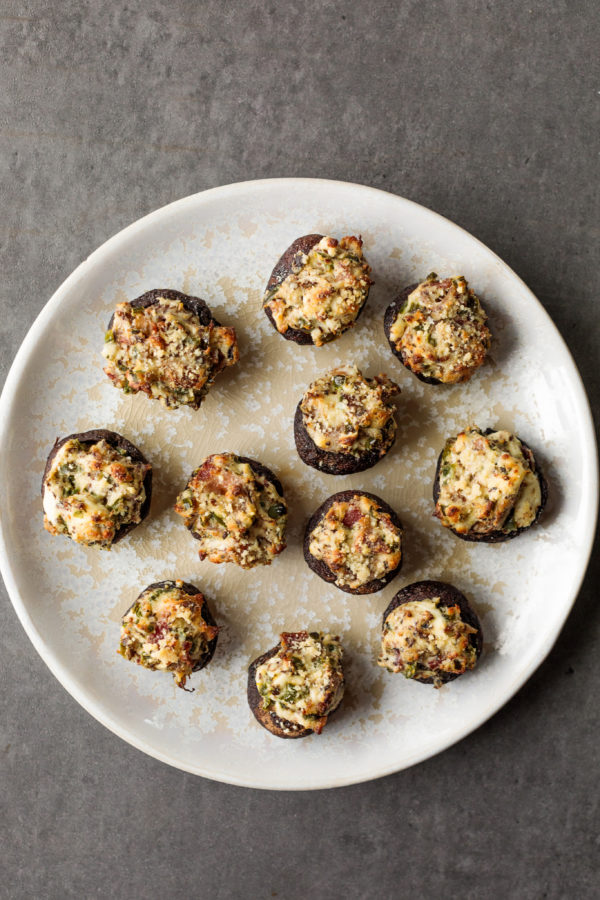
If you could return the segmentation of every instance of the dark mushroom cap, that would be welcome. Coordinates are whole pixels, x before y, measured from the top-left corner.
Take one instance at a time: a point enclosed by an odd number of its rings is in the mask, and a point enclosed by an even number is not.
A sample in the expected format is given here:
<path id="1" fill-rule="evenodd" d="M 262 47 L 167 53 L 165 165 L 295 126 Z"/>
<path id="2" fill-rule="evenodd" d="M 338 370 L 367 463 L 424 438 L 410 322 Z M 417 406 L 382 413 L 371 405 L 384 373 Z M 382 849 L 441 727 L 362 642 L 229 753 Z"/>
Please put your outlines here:
<path id="1" fill-rule="evenodd" d="M 461 539 L 470 542 L 497 543 L 506 541 L 515 537 L 534 526 L 538 521 L 546 504 L 548 496 L 548 485 L 531 449 L 522 439 L 517 436 L 526 455 L 534 462 L 536 474 L 540 483 L 541 495 L 541 503 L 534 519 L 529 525 L 518 528 L 508 532 L 498 530 L 487 533 L 460 533 L 450 526 L 442 525 Z M 438 457 L 433 487 L 433 495 L 434 505 L 437 505 L 440 492 L 440 479 L 442 460 L 444 449 Z M 495 429 L 489 428 L 482 433 L 486 435 L 494 433 Z"/>
<path id="2" fill-rule="evenodd" d="M 165 580 L 148 585 L 140 594 L 125 612 L 123 618 L 143 596 L 148 591 L 171 587 L 179 589 L 187 595 L 193 597 L 199 594 L 204 596 L 200 590 L 192 584 L 185 582 L 178 585 L 175 580 Z M 195 672 L 204 668 L 211 660 L 215 651 L 218 639 L 218 635 L 207 643 L 207 648 L 205 652 L 194 665 L 192 671 Z M 217 627 L 217 624 L 213 616 L 205 596 L 202 608 L 202 614 L 206 623 L 211 626 Z"/>
<path id="3" fill-rule="evenodd" d="M 300 401 L 296 409 L 294 420 L 294 435 L 297 452 L 304 463 L 327 474 L 336 475 L 345 475 L 363 471 L 375 465 L 392 447 L 396 439 L 396 435 L 383 454 L 376 447 L 363 451 L 359 456 L 350 453 L 326 451 L 318 447 L 311 438 L 305 426 Z"/>
<path id="4" fill-rule="evenodd" d="M 316 559 L 310 552 L 309 548 L 312 533 L 334 503 L 350 501 L 354 497 L 366 497 L 377 503 L 381 510 L 389 515 L 395 527 L 403 534 L 402 524 L 396 512 L 384 501 L 376 495 L 361 490 L 346 490 L 332 495 L 319 507 L 311 517 L 305 529 L 303 545 L 304 558 L 310 568 L 326 582 L 335 584 L 337 588 L 351 594 L 360 595 L 373 593 L 382 590 L 400 572 L 403 561 L 403 553 L 399 565 L 394 569 L 389 571 L 384 577 L 372 580 L 357 588 L 336 584 L 336 576 L 323 560 Z"/>
<path id="5" fill-rule="evenodd" d="M 393 598 L 383 614 L 382 623 L 383 628 L 389 615 L 399 606 L 410 602 L 427 600 L 436 597 L 440 597 L 440 604 L 446 607 L 459 606 L 462 621 L 478 630 L 475 634 L 470 635 L 469 642 L 475 649 L 477 660 L 480 656 L 483 648 L 483 633 L 479 618 L 462 592 L 449 583 L 427 580 L 409 585 L 400 590 Z M 439 673 L 439 679 L 444 683 L 454 680 L 463 673 Z M 434 684 L 434 677 L 429 678 L 411 679 L 426 684 Z"/>
<path id="6" fill-rule="evenodd" d="M 47 478 L 54 459 L 57 453 L 67 441 L 75 439 L 87 447 L 104 440 L 113 447 L 124 451 L 133 461 L 148 464 L 148 461 L 138 448 L 120 434 L 106 429 L 95 429 L 79 433 L 73 433 L 61 439 L 57 439 L 47 459 L 42 479 L 41 492 L 43 498 Z M 146 496 L 140 510 L 140 522 L 126 524 L 117 530 L 112 544 L 116 543 L 143 521 L 147 516 L 150 508 L 152 488 L 152 471 L 150 468 L 143 480 Z"/>
<path id="7" fill-rule="evenodd" d="M 216 326 L 221 325 L 214 317 L 206 303 L 203 299 L 187 295 L 178 291 L 170 289 L 154 289 L 144 293 L 137 298 L 127 303 L 132 307 L 139 308 L 146 308 L 157 303 L 162 299 L 177 301 L 182 303 L 184 307 L 197 316 L 202 326 L 208 326 L 211 322 Z M 114 311 L 108 323 L 108 330 L 112 329 L 114 322 Z"/>
<path id="8" fill-rule="evenodd" d="M 250 708 L 259 724 L 276 736 L 288 739 L 302 738 L 315 733 L 312 729 L 307 729 L 296 723 L 284 720 L 269 710 L 263 708 L 263 701 L 256 684 L 256 670 L 269 659 L 277 654 L 281 647 L 281 642 L 260 656 L 251 663 L 248 670 L 247 697 Z"/>
<path id="9" fill-rule="evenodd" d="M 397 349 L 390 335 L 391 329 L 403 305 L 406 301 L 411 293 L 419 286 L 417 282 L 403 289 L 387 308 L 384 315 L 384 331 L 389 343 L 392 352 L 403 364 L 413 374 L 424 383 L 438 385 L 443 383 L 438 379 L 415 372 L 406 362 L 402 351 Z"/>
<path id="10" fill-rule="evenodd" d="M 310 251 L 325 235 L 319 234 L 309 234 L 298 238 L 290 245 L 277 262 L 272 272 L 266 287 L 265 292 L 270 290 L 280 284 L 291 274 L 299 272 L 303 264 L 303 255 L 307 255 Z M 264 311 L 272 325 L 279 334 L 286 339 L 302 345 L 315 345 L 310 333 L 301 329 L 289 328 L 284 332 L 279 332 L 269 307 L 263 306 Z M 369 291 L 367 290 L 364 301 L 354 320 L 357 321 L 365 306 Z M 332 340 L 340 336 L 336 335 Z"/>

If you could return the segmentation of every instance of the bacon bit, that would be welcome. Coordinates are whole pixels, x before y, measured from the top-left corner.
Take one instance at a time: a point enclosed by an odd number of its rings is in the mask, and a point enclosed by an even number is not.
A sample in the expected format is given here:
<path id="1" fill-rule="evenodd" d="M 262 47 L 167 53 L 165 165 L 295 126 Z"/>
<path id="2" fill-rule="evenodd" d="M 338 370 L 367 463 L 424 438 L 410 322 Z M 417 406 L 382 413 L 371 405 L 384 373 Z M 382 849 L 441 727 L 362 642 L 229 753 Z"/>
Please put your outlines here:
<path id="1" fill-rule="evenodd" d="M 353 525 L 362 517 L 362 513 L 360 509 L 356 506 L 350 505 L 342 520 L 342 524 L 347 527 L 351 527 Z"/>
<path id="2" fill-rule="evenodd" d="M 309 636 L 308 632 L 304 631 L 299 632 L 285 633 L 279 634 L 282 647 L 282 650 L 286 651 L 296 644 L 307 640 Z"/>

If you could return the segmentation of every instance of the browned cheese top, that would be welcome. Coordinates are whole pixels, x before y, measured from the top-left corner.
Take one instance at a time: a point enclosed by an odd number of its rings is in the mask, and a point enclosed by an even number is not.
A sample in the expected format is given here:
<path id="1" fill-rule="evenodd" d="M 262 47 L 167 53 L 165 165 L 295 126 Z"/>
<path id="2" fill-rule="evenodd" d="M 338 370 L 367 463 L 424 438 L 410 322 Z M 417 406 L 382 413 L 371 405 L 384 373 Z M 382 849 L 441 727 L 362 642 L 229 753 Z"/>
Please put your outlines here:
<path id="1" fill-rule="evenodd" d="M 485 435 L 476 427 L 472 426 L 446 442 L 441 461 L 439 476 L 439 494 L 434 513 L 443 524 L 462 534 L 487 534 L 499 531 L 508 532 L 530 525 L 535 519 L 542 501 L 541 486 L 532 452 L 524 447 L 518 437 L 507 431 L 500 431 Z"/>
<path id="2" fill-rule="evenodd" d="M 138 524 L 141 520 L 141 509 L 146 498 L 144 480 L 151 467 L 148 463 L 133 460 L 122 450 L 102 440 L 90 445 L 81 444 L 78 439 L 70 439 L 63 444 L 56 453 L 44 482 L 43 504 L 44 510 L 44 527 L 52 534 L 64 534 L 79 543 L 109 548 L 119 529 L 129 524 Z"/>
<path id="3" fill-rule="evenodd" d="M 369 275 L 371 270 L 362 254 L 362 241 L 359 237 L 345 236 L 338 241 L 332 237 L 324 237 L 306 254 L 302 254 L 301 267 L 288 275 L 280 284 L 267 290 L 263 303 L 270 311 L 278 331 L 284 333 L 290 328 L 309 333 L 314 344 L 319 346 L 337 337 L 353 324 L 367 297 L 371 282 Z"/>
<path id="4" fill-rule="evenodd" d="M 191 596 L 184 590 L 182 581 L 168 582 L 163 586 L 152 587 L 143 592 L 123 618 L 120 639 L 119 652 L 124 658 L 150 669 L 171 672 L 177 685 L 183 688 L 194 667 L 207 652 L 209 644 L 218 635 L 218 627 L 209 624 L 204 617 L 205 599 L 201 593 Z"/>
<path id="5" fill-rule="evenodd" d="M 459 605 L 443 605 L 439 596 L 399 604 L 387 617 L 384 624 L 378 665 L 395 673 L 401 673 L 407 678 L 420 680 L 432 678 L 435 686 L 440 687 L 442 683 L 441 675 L 459 675 L 474 667 L 477 657 L 476 650 L 471 641 L 471 636 L 478 631 L 462 620 Z"/>
<path id="6" fill-rule="evenodd" d="M 399 387 L 384 374 L 377 375 L 371 379 L 365 378 L 356 366 L 348 365 L 332 369 L 314 381 L 304 395 L 301 402 L 302 421 L 309 435 L 318 448 L 326 451 L 359 455 L 375 448 L 383 455 L 393 442 L 396 431 L 396 423 L 394 419 L 394 407 L 389 400 L 400 391 Z"/>
<path id="7" fill-rule="evenodd" d="M 415 373 L 449 384 L 467 380 L 483 362 L 490 345 L 491 337 L 480 301 L 462 276 L 439 280 L 437 274 L 433 273 L 412 291 L 398 313 L 390 329 L 390 339 L 406 365 Z"/>
<path id="8" fill-rule="evenodd" d="M 339 704 L 343 696 L 344 682 L 342 667 L 343 652 L 339 637 L 323 632 L 281 633 L 279 650 L 256 669 L 255 678 L 257 689 L 262 699 L 264 709 L 272 712 L 285 722 L 293 723 L 320 733 L 326 722 L 326 718 Z"/>
<path id="9" fill-rule="evenodd" d="M 107 362 L 104 371 L 115 385 L 126 393 L 145 392 L 149 397 L 159 399 L 166 407 L 175 408 L 183 405 L 197 409 L 217 374 L 223 369 L 236 363 L 240 357 L 234 328 L 215 325 L 211 320 L 208 325 L 203 325 L 196 314 L 178 300 L 159 298 L 156 302 L 144 307 L 138 307 L 126 302 L 117 305 L 111 330 L 106 333 L 103 354 Z"/>
<path id="10" fill-rule="evenodd" d="M 184 518 L 186 525 L 199 539 L 199 556 L 215 563 L 232 562 L 244 568 L 270 564 L 273 558 L 285 548 L 285 531 L 287 516 L 287 505 L 268 476 L 255 471 L 248 463 L 231 453 L 211 455 L 195 470 L 184 491 L 179 494 L 174 510 Z"/>
<path id="11" fill-rule="evenodd" d="M 358 495 L 347 501 L 334 501 L 310 535 L 309 551 L 313 557 L 324 562 L 335 575 L 336 584 L 355 589 L 374 580 L 382 578 L 400 564 L 402 553 L 402 532 L 394 523 L 389 514 L 382 509 L 376 501 L 363 495 Z"/>

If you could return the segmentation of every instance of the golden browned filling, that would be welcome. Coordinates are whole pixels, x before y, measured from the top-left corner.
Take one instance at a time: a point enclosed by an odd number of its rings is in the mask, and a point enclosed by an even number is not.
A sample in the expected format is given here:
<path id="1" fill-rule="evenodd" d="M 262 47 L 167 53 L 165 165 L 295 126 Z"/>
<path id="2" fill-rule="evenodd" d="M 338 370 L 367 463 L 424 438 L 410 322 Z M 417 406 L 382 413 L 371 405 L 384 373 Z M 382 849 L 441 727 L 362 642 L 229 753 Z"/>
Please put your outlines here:
<path id="1" fill-rule="evenodd" d="M 506 533 L 533 524 L 542 501 L 541 487 L 533 455 L 513 433 L 500 431 L 485 435 L 477 427 L 470 427 L 456 437 L 448 440 L 442 455 L 439 476 L 439 495 L 434 513 L 443 524 L 462 534 L 487 534 L 500 531 Z"/>
<path id="2" fill-rule="evenodd" d="M 217 374 L 223 369 L 236 363 L 240 358 L 234 329 L 213 324 L 203 325 L 196 314 L 184 306 L 181 301 L 159 298 L 156 302 L 143 308 L 124 302 L 117 305 L 111 330 L 106 333 L 103 354 L 107 361 L 104 371 L 117 387 L 128 393 L 142 391 L 152 398 L 160 399 L 165 406 L 175 408 L 184 405 L 197 409 Z"/>
<path id="3" fill-rule="evenodd" d="M 483 362 L 490 345 L 491 336 L 486 323 L 487 318 L 476 295 L 469 287 L 464 277 L 448 278 L 441 280 L 432 272 L 426 279 L 413 290 L 400 310 L 390 329 L 390 338 L 396 349 L 402 356 L 403 361 L 413 372 L 446 383 L 454 383 L 467 380 Z"/>
<path id="4" fill-rule="evenodd" d="M 43 505 L 44 509 L 44 528 L 52 534 L 65 534 L 76 542 L 109 549 L 117 533 L 123 526 L 141 522 L 141 509 L 146 497 L 144 480 L 151 467 L 148 463 L 133 460 L 124 451 L 102 440 L 91 445 L 83 445 L 76 439 L 70 439 L 63 444 L 55 455 L 44 483 Z"/>
<path id="5" fill-rule="evenodd" d="M 290 722 L 320 734 L 327 720 L 327 716 L 340 704 L 344 690 L 344 680 L 342 668 L 343 650 L 338 636 L 320 632 L 281 633 L 281 646 L 277 653 L 256 669 L 255 678 L 257 689 L 262 698 L 264 710 L 269 710 L 285 722 Z"/>
<path id="6" fill-rule="evenodd" d="M 396 607 L 385 620 L 378 665 L 394 673 L 401 673 L 407 678 L 420 680 L 432 679 L 436 688 L 441 686 L 444 675 L 459 675 L 474 667 L 477 659 L 476 647 L 471 643 L 471 635 L 476 634 L 477 630 L 462 620 L 459 605 L 446 606 L 441 603 L 440 596 L 426 599 L 406 602 Z"/>
<path id="7" fill-rule="evenodd" d="M 394 441 L 396 430 L 393 406 L 389 400 L 400 391 L 399 387 L 382 373 L 371 379 L 365 378 L 356 366 L 343 366 L 331 370 L 313 382 L 301 400 L 302 421 L 309 435 L 318 448 L 332 452 L 359 455 L 375 448 L 382 456 Z"/>
<path id="8" fill-rule="evenodd" d="M 179 494 L 174 510 L 184 518 L 185 524 L 199 539 L 199 556 L 216 563 L 232 562 L 244 568 L 270 564 L 273 558 L 285 548 L 285 531 L 287 516 L 287 507 L 284 499 L 267 476 L 257 472 L 248 463 L 231 453 L 210 455 L 193 474 L 184 491 Z"/>
<path id="9" fill-rule="evenodd" d="M 209 624 L 204 617 L 205 598 L 201 593 L 191 596 L 183 589 L 183 581 L 173 581 L 159 587 L 152 587 L 143 592 L 122 620 L 119 652 L 124 658 L 150 669 L 171 672 L 177 685 L 183 688 L 189 676 L 208 651 L 209 645 L 218 635 L 218 627 Z"/>
<path id="10" fill-rule="evenodd" d="M 334 501 L 311 534 L 308 550 L 312 556 L 324 562 L 335 575 L 336 584 L 355 589 L 373 580 L 383 578 L 389 572 L 397 568 L 401 560 L 402 533 L 389 516 L 373 499 L 359 494 L 347 501 Z"/>
<path id="11" fill-rule="evenodd" d="M 353 324 L 367 297 L 371 281 L 369 277 L 370 268 L 363 256 L 361 238 L 346 235 L 338 242 L 334 237 L 324 237 L 306 254 L 302 254 L 301 268 L 293 272 L 275 287 L 267 289 L 263 303 L 270 311 L 278 331 L 284 333 L 290 328 L 309 333 L 314 344 L 319 346 L 337 337 Z"/>

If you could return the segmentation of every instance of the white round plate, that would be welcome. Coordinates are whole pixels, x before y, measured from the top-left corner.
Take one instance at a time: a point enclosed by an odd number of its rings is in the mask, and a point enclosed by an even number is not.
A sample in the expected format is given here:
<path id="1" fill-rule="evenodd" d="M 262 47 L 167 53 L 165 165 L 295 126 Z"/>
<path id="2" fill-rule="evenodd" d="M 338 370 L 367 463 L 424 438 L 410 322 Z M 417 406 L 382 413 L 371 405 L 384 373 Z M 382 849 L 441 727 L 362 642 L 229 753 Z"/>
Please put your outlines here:
<path id="1" fill-rule="evenodd" d="M 597 507 L 596 453 L 590 411 L 576 367 L 548 315 L 520 279 L 486 247 L 449 221 L 405 199 L 362 186 L 311 179 L 278 179 L 230 185 L 191 196 L 148 215 L 105 243 L 68 278 L 43 309 L 18 352 L 0 402 L 1 567 L 12 602 L 34 646 L 63 686 L 98 720 L 137 748 L 183 770 L 230 783 L 272 789 L 314 789 L 354 783 L 394 772 L 441 751 L 476 728 L 512 696 L 549 652 L 576 596 L 590 552 Z M 242 361 L 219 376 L 201 410 L 168 410 L 142 396 L 124 396 L 102 374 L 103 333 L 115 304 L 159 286 L 204 297 L 220 322 L 237 327 Z M 431 492 L 436 460 L 445 439 L 470 423 L 512 429 L 534 449 L 550 484 L 549 504 L 538 527 L 502 545 L 472 545 L 458 540 L 432 518 Z M 98 426 L 116 430 L 138 445 L 154 465 L 155 490 L 149 519 L 109 553 L 50 536 L 42 527 L 40 481 L 45 459 L 56 437 Z M 281 477 L 291 510 L 287 550 L 271 565 L 248 571 L 198 561 L 196 544 L 171 508 L 192 469 L 208 454 L 226 449 L 262 460 Z M 300 347 L 279 337 L 261 310 L 261 295 L 275 260 L 296 237 L 313 231 L 338 236 L 360 233 L 376 282 L 358 326 L 324 348 Z M 354 361 L 368 375 L 387 371 L 403 388 L 397 402 L 399 431 L 394 449 L 374 469 L 345 478 L 323 475 L 303 465 L 295 452 L 292 423 L 297 400 L 318 371 Z M 396 291 L 431 272 L 464 274 L 485 303 L 494 337 L 490 361 L 466 384 L 445 388 L 421 384 L 391 354 L 381 326 L 384 310 Z M 485 649 L 477 670 L 438 690 L 387 673 L 375 665 L 382 612 L 400 587 L 423 578 L 451 581 L 468 596 L 483 622 Z M 294 742 L 277 739 L 258 726 L 246 705 L 247 663 L 276 643 L 281 630 L 322 629 L 341 634 L 346 651 L 347 694 L 342 708 L 322 734 Z M 331 492 L 358 487 L 383 496 L 398 512 L 407 530 L 402 574 L 378 594 L 358 598 L 327 585 L 309 570 L 302 557 L 302 530 L 309 515 Z M 222 630 L 213 663 L 192 678 L 193 694 L 177 690 L 171 677 L 139 668 L 117 655 L 120 616 L 147 583 L 178 577 L 196 584 L 208 595 Z"/>

